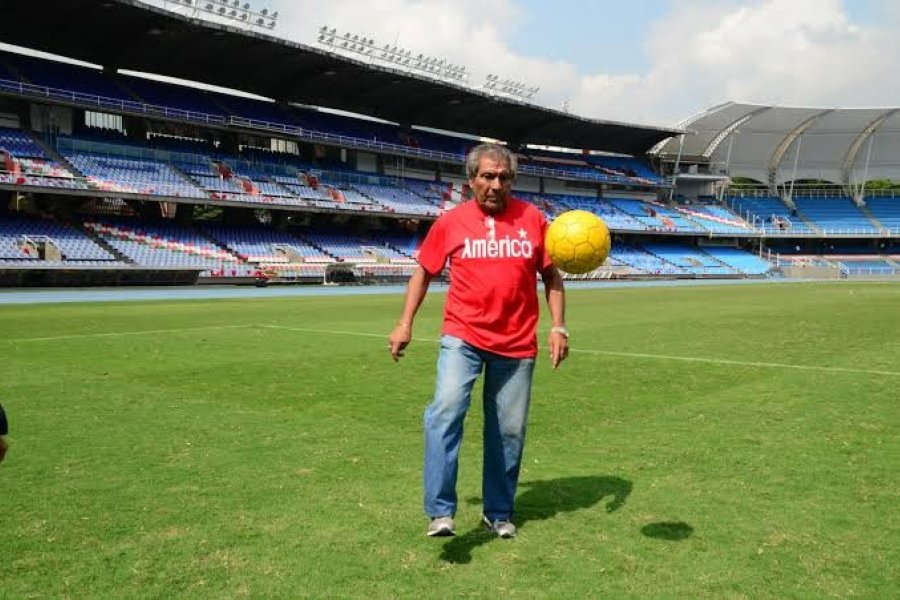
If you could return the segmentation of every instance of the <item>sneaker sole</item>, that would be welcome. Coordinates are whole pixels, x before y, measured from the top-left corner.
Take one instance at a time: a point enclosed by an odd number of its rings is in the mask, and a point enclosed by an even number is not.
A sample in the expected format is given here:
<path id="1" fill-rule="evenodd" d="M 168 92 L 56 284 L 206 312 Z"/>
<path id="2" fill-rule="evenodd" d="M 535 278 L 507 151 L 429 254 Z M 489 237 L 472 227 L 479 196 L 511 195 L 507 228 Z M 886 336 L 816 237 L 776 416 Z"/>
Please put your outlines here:
<path id="1" fill-rule="evenodd" d="M 435 531 L 431 531 L 427 532 L 427 537 L 448 537 L 455 536 L 455 531 L 449 528 L 442 528 Z"/>

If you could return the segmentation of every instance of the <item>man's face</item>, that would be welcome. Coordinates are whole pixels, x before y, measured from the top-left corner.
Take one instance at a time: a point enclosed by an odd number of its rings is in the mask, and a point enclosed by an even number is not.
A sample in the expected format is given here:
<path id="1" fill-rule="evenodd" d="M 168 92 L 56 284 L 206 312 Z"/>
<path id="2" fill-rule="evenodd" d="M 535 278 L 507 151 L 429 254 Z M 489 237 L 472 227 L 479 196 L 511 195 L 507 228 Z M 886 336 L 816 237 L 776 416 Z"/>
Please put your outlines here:
<path id="1" fill-rule="evenodd" d="M 484 155 L 480 159 L 476 176 L 470 182 L 475 197 L 475 201 L 484 212 L 491 215 L 498 214 L 505 210 L 511 189 L 513 177 L 506 162 L 501 162 L 495 157 Z"/>

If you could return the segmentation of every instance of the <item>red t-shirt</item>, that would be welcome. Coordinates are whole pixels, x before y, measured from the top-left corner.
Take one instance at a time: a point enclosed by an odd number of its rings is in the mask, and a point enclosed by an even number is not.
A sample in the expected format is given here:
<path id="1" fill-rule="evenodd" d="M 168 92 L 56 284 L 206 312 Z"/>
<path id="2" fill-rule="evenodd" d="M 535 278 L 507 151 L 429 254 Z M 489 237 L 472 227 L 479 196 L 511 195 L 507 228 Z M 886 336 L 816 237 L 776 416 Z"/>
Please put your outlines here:
<path id="1" fill-rule="evenodd" d="M 483 212 L 474 200 L 467 201 L 441 216 L 434 224 L 419 249 L 418 262 L 431 275 L 439 274 L 449 258 L 450 264 L 450 286 L 444 311 L 443 333 L 458 337 L 478 348 L 512 358 L 533 358 L 537 352 L 536 330 L 539 314 L 537 291 L 537 272 L 549 267 L 551 262 L 544 248 L 544 240 L 547 224 L 543 215 L 535 206 L 510 197 L 506 208 L 501 214 L 490 216 Z"/>

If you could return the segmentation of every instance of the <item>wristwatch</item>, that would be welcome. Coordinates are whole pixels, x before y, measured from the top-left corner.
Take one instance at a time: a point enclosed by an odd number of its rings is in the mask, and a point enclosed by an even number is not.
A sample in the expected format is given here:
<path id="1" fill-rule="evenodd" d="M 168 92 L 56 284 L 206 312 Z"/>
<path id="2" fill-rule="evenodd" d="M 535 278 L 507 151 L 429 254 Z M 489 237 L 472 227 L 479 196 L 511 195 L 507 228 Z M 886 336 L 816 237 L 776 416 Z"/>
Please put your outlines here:
<path id="1" fill-rule="evenodd" d="M 567 328 L 563 326 L 553 326 L 555 327 L 551 327 L 550 332 L 553 333 L 557 333 L 561 334 L 567 338 L 568 339 L 570 334 Z"/>

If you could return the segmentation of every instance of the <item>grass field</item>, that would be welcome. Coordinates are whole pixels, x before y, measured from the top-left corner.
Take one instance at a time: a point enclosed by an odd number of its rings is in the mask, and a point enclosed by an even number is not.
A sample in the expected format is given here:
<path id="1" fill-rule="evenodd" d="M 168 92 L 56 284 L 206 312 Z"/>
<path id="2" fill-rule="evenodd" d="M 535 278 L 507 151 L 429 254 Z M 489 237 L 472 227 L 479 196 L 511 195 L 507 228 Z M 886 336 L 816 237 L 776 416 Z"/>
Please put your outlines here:
<path id="1" fill-rule="evenodd" d="M 40 305 L 0 308 L 0 397 L 11 417 L 10 453 L 0 470 L 0 598 L 122 597 L 391 598 L 897 598 L 900 564 L 900 285 L 869 283 L 800 284 L 569 290 L 572 357 L 555 373 L 540 355 L 518 503 L 519 538 L 498 540 L 480 530 L 480 405 L 472 405 L 462 457 L 457 538 L 427 539 L 420 505 L 421 413 L 431 394 L 442 294 L 429 295 L 416 324 L 415 341 L 400 364 L 390 362 L 385 338 L 400 309 L 400 295 L 276 299 Z"/>

